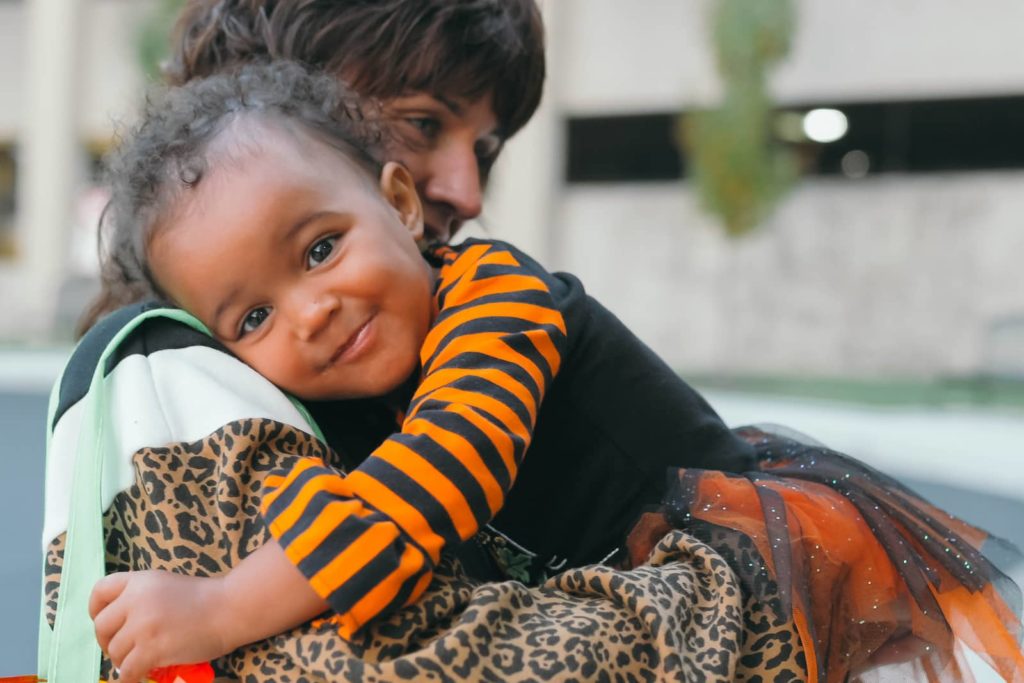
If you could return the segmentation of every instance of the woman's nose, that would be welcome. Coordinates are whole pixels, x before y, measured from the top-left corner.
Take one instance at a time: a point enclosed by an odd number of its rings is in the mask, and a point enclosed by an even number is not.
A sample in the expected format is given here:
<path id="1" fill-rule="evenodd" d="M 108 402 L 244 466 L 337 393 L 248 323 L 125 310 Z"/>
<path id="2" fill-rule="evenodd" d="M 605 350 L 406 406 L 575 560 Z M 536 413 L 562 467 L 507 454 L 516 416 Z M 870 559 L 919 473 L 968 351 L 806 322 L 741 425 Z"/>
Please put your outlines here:
<path id="1" fill-rule="evenodd" d="M 480 214 L 482 207 L 482 185 L 478 160 L 473 146 L 461 143 L 446 150 L 440 151 L 424 189 L 424 193 L 428 201 L 446 204 L 453 210 L 455 220 L 463 221 L 474 218 Z"/>

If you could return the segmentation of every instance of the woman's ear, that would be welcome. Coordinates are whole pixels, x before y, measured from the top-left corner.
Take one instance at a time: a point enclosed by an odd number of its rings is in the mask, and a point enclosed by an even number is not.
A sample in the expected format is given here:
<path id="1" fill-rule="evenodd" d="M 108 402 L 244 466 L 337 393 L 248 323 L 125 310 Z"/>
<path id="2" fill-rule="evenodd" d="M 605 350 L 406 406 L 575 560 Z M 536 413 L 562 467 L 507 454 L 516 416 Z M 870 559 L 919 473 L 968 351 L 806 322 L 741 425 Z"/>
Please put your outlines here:
<path id="1" fill-rule="evenodd" d="M 417 243 L 421 242 L 424 234 L 423 215 L 422 205 L 411 174 L 405 166 L 397 162 L 389 161 L 382 168 L 380 179 L 380 190 L 385 199 L 398 213 L 400 220 L 410 232 Z"/>

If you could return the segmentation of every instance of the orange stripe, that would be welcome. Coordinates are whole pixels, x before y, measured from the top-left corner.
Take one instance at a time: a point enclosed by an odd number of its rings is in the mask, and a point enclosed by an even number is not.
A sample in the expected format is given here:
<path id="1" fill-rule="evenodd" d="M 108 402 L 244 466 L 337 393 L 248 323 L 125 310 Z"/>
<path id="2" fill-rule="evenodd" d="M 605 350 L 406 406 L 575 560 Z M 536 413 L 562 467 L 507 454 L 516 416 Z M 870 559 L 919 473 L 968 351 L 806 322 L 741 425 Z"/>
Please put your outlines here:
<path id="1" fill-rule="evenodd" d="M 554 344 L 549 334 L 544 330 L 537 329 L 527 332 L 526 336 L 530 339 L 541 354 L 547 361 L 550 367 L 552 376 L 556 376 L 560 368 L 561 356 Z"/>
<path id="2" fill-rule="evenodd" d="M 433 572 L 427 572 L 419 578 L 412 590 L 409 598 L 404 605 L 412 605 L 421 597 L 430 583 L 433 577 Z"/>
<path id="3" fill-rule="evenodd" d="M 486 264 L 481 260 L 476 266 L 471 274 L 463 277 L 459 282 L 449 289 L 445 296 L 445 308 L 450 308 L 467 303 L 480 297 L 483 293 L 500 294 L 514 294 L 518 291 L 523 290 L 549 292 L 548 287 L 538 278 L 532 275 L 518 273 L 498 274 L 486 277 L 478 278 L 478 271 L 481 266 Z M 519 266 L 518 262 L 501 265 Z"/>
<path id="4" fill-rule="evenodd" d="M 475 320 L 494 317 L 509 317 L 521 319 L 537 325 L 552 325 L 565 334 L 565 325 L 561 314 L 554 309 L 526 303 L 497 302 L 488 304 L 481 304 L 456 313 L 437 324 L 429 332 L 421 350 L 421 360 L 425 366 L 441 341 L 454 329 L 460 325 Z"/>
<path id="5" fill-rule="evenodd" d="M 506 274 L 490 277 L 472 282 L 471 291 L 466 292 L 455 301 L 450 294 L 446 299 L 446 307 L 452 307 L 469 303 L 484 296 L 499 294 L 513 294 L 525 291 L 534 291 L 549 292 L 548 288 L 543 281 L 533 275 L 517 274 Z"/>
<path id="6" fill-rule="evenodd" d="M 446 410 L 461 416 L 482 432 L 496 448 L 510 475 L 514 478 L 517 467 L 514 456 L 515 446 L 509 433 L 501 428 L 469 406 L 458 404 L 451 404 Z"/>
<path id="7" fill-rule="evenodd" d="M 412 545 L 406 547 L 399 561 L 399 565 L 391 574 L 380 581 L 368 593 L 355 603 L 349 613 L 357 624 L 361 626 L 376 617 L 395 597 L 408 580 L 422 569 L 424 565 L 423 555 Z M 426 576 L 431 576 L 429 571 Z"/>
<path id="8" fill-rule="evenodd" d="M 520 266 L 521 264 L 509 250 L 492 244 L 490 250 L 478 260 L 478 264 L 493 265 L 497 265 Z"/>
<path id="9" fill-rule="evenodd" d="M 524 385 L 502 370 L 493 367 L 485 368 L 466 369 L 462 368 L 448 368 L 432 372 L 425 378 L 416 391 L 415 400 L 447 385 L 453 385 L 459 380 L 469 377 L 478 377 L 486 380 L 516 396 L 525 406 L 529 414 L 531 426 L 536 422 L 536 407 L 534 397 Z M 493 398 L 486 390 L 472 393 Z"/>
<path id="10" fill-rule="evenodd" d="M 333 501 L 327 504 L 323 509 L 289 545 L 289 556 L 294 557 L 306 558 L 323 543 L 326 538 L 348 518 L 353 516 L 362 517 L 367 516 L 372 513 L 364 508 L 360 500 L 350 499 Z"/>
<path id="11" fill-rule="evenodd" d="M 479 523 L 472 511 L 464 494 L 451 480 L 442 473 L 427 459 L 414 450 L 396 441 L 387 442 L 388 448 L 380 447 L 374 453 L 375 457 L 386 462 L 405 474 L 422 487 L 447 511 L 460 537 L 464 540 L 475 534 L 479 527 Z M 420 539 L 414 537 L 419 543 Z"/>
<path id="12" fill-rule="evenodd" d="M 378 523 L 368 527 L 366 531 L 338 553 L 331 561 L 309 579 L 309 583 L 320 596 L 326 598 L 351 578 L 384 550 L 393 544 L 400 534 L 396 526 L 384 523 Z M 287 550 L 285 551 L 294 563 L 300 561 Z"/>
<path id="13" fill-rule="evenodd" d="M 482 265 L 501 265 L 517 267 L 521 264 L 507 251 L 497 251 L 493 247 L 489 247 L 477 257 L 474 253 L 471 268 L 466 269 L 465 273 L 449 290 L 445 297 L 446 306 L 450 307 L 466 301 L 466 292 L 476 286 L 479 269 Z"/>
<path id="14" fill-rule="evenodd" d="M 522 438 L 525 443 L 529 443 L 531 431 L 521 420 L 517 414 L 504 402 L 484 394 L 459 389 L 448 386 L 438 388 L 430 393 L 429 397 L 436 400 L 465 405 L 472 408 L 477 408 L 485 411 L 500 421 L 506 430 Z"/>
<path id="15" fill-rule="evenodd" d="M 440 351 L 435 358 L 431 367 L 440 367 L 459 354 L 468 351 L 476 351 L 493 357 L 497 359 L 515 364 L 528 373 L 543 395 L 546 387 L 545 378 L 541 370 L 533 360 L 517 351 L 507 343 L 505 334 L 497 332 L 481 332 L 459 336 L 458 343 L 450 344 Z"/>
<path id="16" fill-rule="evenodd" d="M 489 469 L 472 442 L 459 433 L 444 429 L 427 420 L 414 419 L 403 425 L 403 433 L 414 435 L 427 434 L 466 468 L 483 490 L 492 516 L 497 513 L 504 501 L 504 492 L 494 476 L 493 472 Z"/>
<path id="17" fill-rule="evenodd" d="M 462 255 L 457 257 L 441 271 L 441 276 L 438 288 L 439 291 L 444 289 L 455 283 L 465 275 L 469 271 L 474 269 L 479 258 L 485 254 L 490 247 L 487 245 L 475 245 L 465 250 Z"/>
<path id="18" fill-rule="evenodd" d="M 357 470 L 345 477 L 359 497 L 375 509 L 383 511 L 408 535 L 417 541 L 430 556 L 433 562 L 437 562 L 445 540 L 433 531 L 422 512 L 375 478 Z"/>
<path id="19" fill-rule="evenodd" d="M 280 531 L 284 534 L 302 519 L 313 497 L 320 492 L 325 492 L 339 497 L 351 498 L 353 493 L 341 475 L 335 472 L 327 472 L 313 477 L 303 484 L 301 489 L 288 506 L 273 518 Z"/>
<path id="20" fill-rule="evenodd" d="M 264 480 L 264 484 L 267 488 L 276 484 L 276 488 L 261 499 L 261 511 L 265 514 L 269 508 L 291 484 L 297 477 L 310 468 L 324 466 L 323 461 L 318 458 L 300 458 L 286 475 L 270 475 Z"/>

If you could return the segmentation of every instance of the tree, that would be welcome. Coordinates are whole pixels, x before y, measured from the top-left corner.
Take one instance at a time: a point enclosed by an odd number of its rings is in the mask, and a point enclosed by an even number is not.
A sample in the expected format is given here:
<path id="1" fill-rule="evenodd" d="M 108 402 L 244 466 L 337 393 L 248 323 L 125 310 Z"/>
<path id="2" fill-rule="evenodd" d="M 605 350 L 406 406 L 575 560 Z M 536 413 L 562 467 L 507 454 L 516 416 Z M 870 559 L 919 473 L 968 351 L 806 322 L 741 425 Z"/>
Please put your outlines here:
<path id="1" fill-rule="evenodd" d="M 724 86 L 724 97 L 717 108 L 681 116 L 679 123 L 680 135 L 689 152 L 694 179 L 703 205 L 720 218 L 729 234 L 740 235 L 752 230 L 770 211 L 796 179 L 796 164 L 792 155 L 775 140 L 772 130 L 773 106 L 767 90 L 766 77 L 767 71 L 788 53 L 795 22 L 793 0 L 718 0 L 713 19 L 713 35 L 718 67 Z"/>

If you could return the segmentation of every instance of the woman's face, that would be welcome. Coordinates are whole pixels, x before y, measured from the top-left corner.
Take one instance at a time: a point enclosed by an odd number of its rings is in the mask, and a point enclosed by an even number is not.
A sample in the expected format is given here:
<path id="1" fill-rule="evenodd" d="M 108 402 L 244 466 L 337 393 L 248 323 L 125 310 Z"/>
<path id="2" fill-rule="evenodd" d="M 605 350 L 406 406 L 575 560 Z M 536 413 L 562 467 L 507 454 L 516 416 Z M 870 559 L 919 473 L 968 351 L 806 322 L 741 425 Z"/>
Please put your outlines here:
<path id="1" fill-rule="evenodd" d="M 424 208 L 425 236 L 429 241 L 446 242 L 456 233 L 462 224 L 480 214 L 488 173 L 504 142 L 489 93 L 478 100 L 419 92 L 383 101 L 384 114 L 395 134 L 389 152 L 389 158 L 403 163 L 411 172 Z"/>

